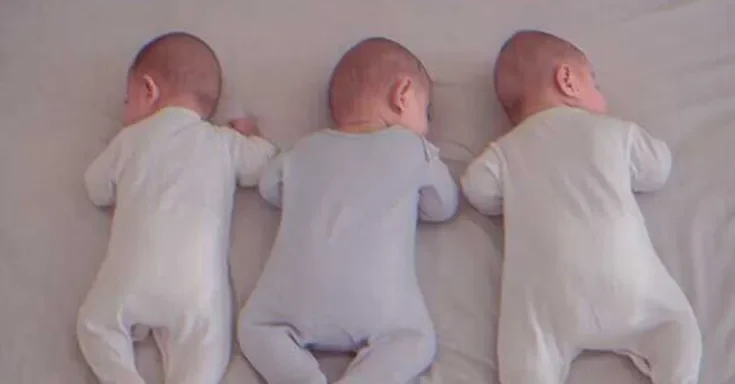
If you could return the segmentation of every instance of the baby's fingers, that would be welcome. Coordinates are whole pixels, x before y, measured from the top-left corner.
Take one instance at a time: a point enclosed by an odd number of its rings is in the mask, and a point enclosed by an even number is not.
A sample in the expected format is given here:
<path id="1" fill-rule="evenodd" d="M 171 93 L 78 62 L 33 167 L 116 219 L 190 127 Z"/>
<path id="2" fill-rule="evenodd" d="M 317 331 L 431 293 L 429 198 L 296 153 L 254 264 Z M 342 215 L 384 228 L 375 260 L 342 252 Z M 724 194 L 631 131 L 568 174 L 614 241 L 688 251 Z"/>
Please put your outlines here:
<path id="1" fill-rule="evenodd" d="M 241 134 L 246 135 L 253 135 L 258 133 L 257 122 L 253 117 L 243 117 L 229 120 L 229 126 L 233 129 Z"/>

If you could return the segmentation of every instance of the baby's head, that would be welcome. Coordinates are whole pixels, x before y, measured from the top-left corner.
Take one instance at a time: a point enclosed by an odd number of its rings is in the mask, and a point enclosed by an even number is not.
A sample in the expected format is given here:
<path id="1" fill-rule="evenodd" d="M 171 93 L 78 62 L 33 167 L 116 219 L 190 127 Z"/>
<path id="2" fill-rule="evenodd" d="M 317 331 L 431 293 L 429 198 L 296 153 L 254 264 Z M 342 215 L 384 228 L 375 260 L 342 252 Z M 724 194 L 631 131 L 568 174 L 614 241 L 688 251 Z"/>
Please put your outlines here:
<path id="1" fill-rule="evenodd" d="M 396 42 L 385 38 L 370 38 L 360 42 L 345 53 L 333 71 L 329 87 L 329 104 L 331 115 L 339 130 L 350 131 L 368 131 L 380 129 L 394 125 L 400 125 L 422 135 L 428 131 L 428 111 L 431 94 L 431 80 L 425 68 L 418 58 L 403 46 Z"/>
<path id="2" fill-rule="evenodd" d="M 167 106 L 177 106 L 191 109 L 207 120 L 213 115 L 220 97 L 222 79 L 220 65 L 213 50 L 203 41 L 197 37 L 183 32 L 173 32 L 157 37 L 145 45 L 137 54 L 128 72 L 127 94 L 125 108 L 125 125 L 130 125 L 147 117 Z"/>
<path id="3" fill-rule="evenodd" d="M 606 113 L 606 101 L 597 86 L 592 66 L 582 51 L 571 43 L 551 34 L 539 31 L 521 31 L 514 34 L 502 47 L 496 62 L 494 77 L 496 93 L 512 124 L 516 125 L 531 115 L 556 106 L 568 106 L 582 109 L 596 113 Z"/>

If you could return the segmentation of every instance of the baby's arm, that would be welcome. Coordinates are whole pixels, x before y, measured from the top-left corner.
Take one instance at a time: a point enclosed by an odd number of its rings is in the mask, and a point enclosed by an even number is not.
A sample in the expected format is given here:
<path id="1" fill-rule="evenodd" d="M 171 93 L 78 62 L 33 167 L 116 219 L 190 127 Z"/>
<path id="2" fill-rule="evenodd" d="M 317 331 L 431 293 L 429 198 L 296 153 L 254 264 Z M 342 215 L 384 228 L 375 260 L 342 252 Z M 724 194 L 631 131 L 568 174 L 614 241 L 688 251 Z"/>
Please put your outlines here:
<path id="1" fill-rule="evenodd" d="M 458 206 L 458 189 L 447 167 L 440 159 L 438 153 L 438 149 L 428 142 L 424 140 L 424 147 L 428 166 L 424 181 L 419 193 L 419 218 L 424 221 L 437 222 L 448 220 L 456 213 Z"/>
<path id="2" fill-rule="evenodd" d="M 500 159 L 496 151 L 495 146 L 491 143 L 483 153 L 470 164 L 461 178 L 461 184 L 463 192 L 470 203 L 473 206 L 480 212 L 487 215 L 501 215 L 503 212 L 503 204 L 502 187 L 500 173 Z"/>
<path id="3" fill-rule="evenodd" d="M 234 160 L 236 175 L 238 183 L 241 187 L 253 187 L 257 185 L 260 179 L 264 169 L 269 160 L 277 153 L 277 148 L 267 140 L 259 136 L 256 125 L 252 120 L 244 119 L 235 119 L 230 122 L 230 127 L 236 132 L 231 132 L 234 143 Z"/>
<path id="4" fill-rule="evenodd" d="M 259 183 L 259 192 L 262 197 L 271 204 L 281 209 L 282 199 L 283 169 L 286 153 L 281 153 L 265 167 L 265 169 Z"/>
<path id="5" fill-rule="evenodd" d="M 665 184 L 671 169 L 672 160 L 670 151 L 668 147 L 664 142 L 653 137 L 637 125 L 632 124 L 629 133 L 630 160 L 632 189 L 636 192 L 648 192 L 658 190 Z"/>
<path id="6" fill-rule="evenodd" d="M 102 207 L 115 204 L 118 165 L 120 160 L 121 144 L 119 134 L 109 145 L 94 161 L 88 168 L 84 177 L 85 185 L 89 198 L 94 205 Z"/>

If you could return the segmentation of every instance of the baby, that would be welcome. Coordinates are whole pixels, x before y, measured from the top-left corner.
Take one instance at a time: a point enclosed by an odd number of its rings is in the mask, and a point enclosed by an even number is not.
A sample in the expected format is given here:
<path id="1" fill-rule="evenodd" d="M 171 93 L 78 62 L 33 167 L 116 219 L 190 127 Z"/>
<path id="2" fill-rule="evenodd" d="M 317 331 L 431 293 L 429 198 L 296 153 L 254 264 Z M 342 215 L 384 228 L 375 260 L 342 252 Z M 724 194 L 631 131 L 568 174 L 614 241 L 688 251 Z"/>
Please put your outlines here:
<path id="1" fill-rule="evenodd" d="M 582 350 L 608 350 L 628 356 L 656 384 L 696 384 L 701 352 L 701 335 L 688 300 L 655 253 L 633 193 L 660 189 L 669 175 L 671 159 L 668 147 L 634 124 L 604 116 L 607 107 L 585 55 L 571 43 L 544 32 L 523 31 L 510 38 L 500 51 L 495 70 L 495 87 L 499 99 L 513 125 L 513 130 L 493 143 L 469 166 L 460 183 L 471 204 L 487 215 L 505 214 L 506 237 L 498 347 L 500 381 L 504 384 L 557 384 L 565 382 L 571 363 Z"/>
<path id="2" fill-rule="evenodd" d="M 236 185 L 255 186 L 266 163 L 277 152 L 273 145 L 256 136 L 246 137 L 233 130 L 213 126 L 206 121 L 214 112 L 220 95 L 221 71 L 215 54 L 207 44 L 192 35 L 176 32 L 157 37 L 141 49 L 129 70 L 124 128 L 86 171 L 85 182 L 90 199 L 98 206 L 116 205 L 107 256 L 79 312 L 77 331 L 82 352 L 101 383 L 144 384 L 143 380 L 136 370 L 132 342 L 146 336 L 130 329 L 151 329 L 162 355 L 166 383 L 218 384 L 229 362 L 231 343 L 231 296 L 228 281 L 227 252 L 233 197 Z M 240 119 L 237 127 L 252 129 Z"/>
<path id="3" fill-rule="evenodd" d="M 242 310 L 239 321 L 239 342 L 246 357 L 270 384 L 326 384 L 327 380 L 310 350 L 357 351 L 356 356 L 339 384 L 406 384 L 431 365 L 436 349 L 435 333 L 417 282 L 414 259 L 416 220 L 441 221 L 450 219 L 458 207 L 458 190 L 446 167 L 438 157 L 438 150 L 423 137 L 428 128 L 428 110 L 431 93 L 431 81 L 421 62 L 401 44 L 383 38 L 371 38 L 358 43 L 343 56 L 332 74 L 329 92 L 330 111 L 337 128 L 319 131 L 302 140 L 267 166 L 259 185 L 261 196 L 283 210 L 279 231 L 270 257 L 252 295 Z"/>

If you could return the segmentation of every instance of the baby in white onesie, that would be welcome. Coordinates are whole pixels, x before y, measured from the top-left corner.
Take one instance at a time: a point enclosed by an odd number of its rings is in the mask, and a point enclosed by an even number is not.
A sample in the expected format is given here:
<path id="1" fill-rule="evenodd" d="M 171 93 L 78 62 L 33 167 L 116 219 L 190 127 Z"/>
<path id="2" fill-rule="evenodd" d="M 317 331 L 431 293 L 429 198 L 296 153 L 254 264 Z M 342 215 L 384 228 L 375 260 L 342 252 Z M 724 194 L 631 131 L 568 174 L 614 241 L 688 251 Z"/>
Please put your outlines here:
<path id="1" fill-rule="evenodd" d="M 652 378 L 654 384 L 696 384 L 701 354 L 701 337 L 693 311 L 685 295 L 659 259 L 650 240 L 633 192 L 653 191 L 663 186 L 671 168 L 671 155 L 665 143 L 654 138 L 637 125 L 605 116 L 606 105 L 585 55 L 571 43 L 544 32 L 526 31 L 515 34 L 503 47 L 496 64 L 495 83 L 497 95 L 515 128 L 492 144 L 469 166 L 460 183 L 471 204 L 487 215 L 504 214 L 506 235 L 498 345 L 499 373 L 502 384 L 559 384 L 566 381 L 571 362 L 584 350 L 608 350 L 630 357 L 638 368 Z"/>
<path id="2" fill-rule="evenodd" d="M 435 334 L 417 282 L 414 259 L 414 247 L 417 217 L 429 221 L 444 221 L 452 217 L 457 209 L 458 189 L 434 147 L 424 137 L 428 124 L 427 111 L 430 99 L 431 81 L 419 60 L 403 46 L 387 39 L 373 38 L 359 43 L 345 54 L 335 69 L 330 84 L 330 107 L 337 129 L 328 129 L 312 134 L 278 157 L 267 167 L 259 184 L 261 196 L 282 210 L 282 219 L 271 255 L 252 295 L 242 310 L 239 321 L 239 341 L 244 354 L 269 384 L 326 384 L 327 380 L 311 351 L 318 350 L 358 352 L 339 384 L 406 384 L 431 365 L 436 349 Z"/>
<path id="3" fill-rule="evenodd" d="M 218 384 L 230 359 L 232 312 L 227 262 L 228 239 L 235 186 L 255 186 L 266 163 L 277 152 L 273 145 L 256 136 L 247 137 L 231 129 L 216 127 L 204 120 L 212 115 L 220 96 L 221 70 L 213 51 L 200 39 L 184 33 L 172 33 L 158 37 L 142 48 L 129 70 L 124 128 L 86 171 L 85 182 L 90 199 L 98 206 L 115 206 L 107 256 L 79 312 L 77 332 L 82 352 L 101 384 L 144 384 L 134 363 L 133 342 L 145 336 L 148 332 L 130 332 L 150 329 L 161 351 L 166 384 Z M 250 128 L 246 121 L 238 120 L 237 128 Z"/>

